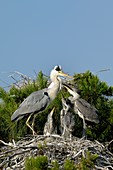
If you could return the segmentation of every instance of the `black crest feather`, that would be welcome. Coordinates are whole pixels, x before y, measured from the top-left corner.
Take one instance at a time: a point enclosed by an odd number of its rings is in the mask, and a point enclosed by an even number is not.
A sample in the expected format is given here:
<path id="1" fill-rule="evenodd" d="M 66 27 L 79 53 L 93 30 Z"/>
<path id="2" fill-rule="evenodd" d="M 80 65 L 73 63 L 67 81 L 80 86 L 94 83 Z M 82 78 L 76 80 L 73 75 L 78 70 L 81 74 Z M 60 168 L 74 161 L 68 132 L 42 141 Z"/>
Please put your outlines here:
<path id="1" fill-rule="evenodd" d="M 62 69 L 60 68 L 62 67 L 58 65 L 53 68 L 57 71 L 61 71 Z"/>

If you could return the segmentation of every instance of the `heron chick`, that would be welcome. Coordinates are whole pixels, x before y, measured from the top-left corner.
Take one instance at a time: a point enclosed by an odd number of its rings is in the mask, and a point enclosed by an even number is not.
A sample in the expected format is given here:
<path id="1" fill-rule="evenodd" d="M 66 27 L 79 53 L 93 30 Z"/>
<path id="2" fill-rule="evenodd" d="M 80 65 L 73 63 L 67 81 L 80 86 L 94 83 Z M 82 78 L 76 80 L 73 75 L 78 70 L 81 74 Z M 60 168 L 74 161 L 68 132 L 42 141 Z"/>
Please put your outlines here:
<path id="1" fill-rule="evenodd" d="M 20 105 L 17 110 L 13 113 L 11 117 L 11 121 L 18 121 L 18 120 L 23 118 L 24 116 L 28 116 L 28 118 L 26 122 L 26 124 L 32 131 L 34 135 L 35 133 L 35 132 L 33 128 L 34 122 L 34 120 L 33 119 L 32 127 L 29 123 L 29 121 L 32 115 L 34 116 L 34 119 L 35 119 L 36 114 L 38 114 L 42 111 L 55 99 L 57 95 L 60 90 L 61 86 L 61 80 L 59 76 L 65 77 L 72 78 L 72 77 L 62 71 L 61 66 L 55 66 L 53 70 L 52 68 L 50 75 L 51 83 L 48 88 L 45 88 L 41 90 L 37 91 L 34 92 L 29 95 Z"/>
<path id="2" fill-rule="evenodd" d="M 60 117 L 61 129 L 62 136 L 67 137 L 69 137 L 71 140 L 72 136 L 72 133 L 75 129 L 75 116 L 72 111 L 73 105 L 69 99 L 66 99 L 62 98 L 62 103 L 63 107 L 60 113 Z"/>
<path id="3" fill-rule="evenodd" d="M 74 105 L 73 109 L 75 113 L 79 115 L 79 117 L 83 119 L 83 132 L 82 136 L 85 137 L 86 137 L 86 125 L 85 120 L 96 123 L 99 123 L 98 112 L 98 110 L 84 99 L 80 98 L 80 96 L 77 92 L 76 89 L 71 88 L 67 85 L 65 84 L 64 86 L 72 96 L 68 97 L 68 98 Z"/>
<path id="4" fill-rule="evenodd" d="M 54 106 L 53 108 L 49 114 L 48 113 L 47 122 L 45 124 L 43 134 L 46 136 L 48 136 L 52 134 L 57 134 L 57 130 L 54 120 L 53 116 L 55 108 Z"/>

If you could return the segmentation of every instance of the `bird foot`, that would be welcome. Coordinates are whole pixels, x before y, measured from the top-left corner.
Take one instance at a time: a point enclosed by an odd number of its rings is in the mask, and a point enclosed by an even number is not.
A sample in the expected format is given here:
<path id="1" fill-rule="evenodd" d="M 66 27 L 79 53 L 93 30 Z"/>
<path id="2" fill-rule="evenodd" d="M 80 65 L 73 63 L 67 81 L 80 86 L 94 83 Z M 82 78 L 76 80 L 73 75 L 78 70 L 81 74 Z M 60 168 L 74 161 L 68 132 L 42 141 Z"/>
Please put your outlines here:
<path id="1" fill-rule="evenodd" d="M 34 130 L 33 132 L 33 136 L 36 136 L 37 134 Z"/>

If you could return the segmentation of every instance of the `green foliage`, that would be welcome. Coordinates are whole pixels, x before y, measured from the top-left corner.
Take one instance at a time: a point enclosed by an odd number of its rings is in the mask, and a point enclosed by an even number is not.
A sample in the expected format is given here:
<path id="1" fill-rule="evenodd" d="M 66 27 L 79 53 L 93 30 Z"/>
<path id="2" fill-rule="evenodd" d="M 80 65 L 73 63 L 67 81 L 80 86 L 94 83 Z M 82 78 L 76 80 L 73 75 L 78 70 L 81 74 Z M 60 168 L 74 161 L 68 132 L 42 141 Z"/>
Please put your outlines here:
<path id="1" fill-rule="evenodd" d="M 48 158 L 45 156 L 40 156 L 42 155 L 35 157 L 27 158 L 25 162 L 25 170 L 59 170 L 59 165 L 57 161 L 55 161 L 51 162 L 51 166 L 53 167 L 49 168 L 48 165 Z"/>
<path id="2" fill-rule="evenodd" d="M 88 150 L 85 157 L 82 156 L 81 160 L 80 162 L 75 164 L 73 160 L 66 159 L 62 168 L 62 170 L 90 170 L 94 168 L 95 168 L 94 164 L 96 160 L 98 157 L 98 155 L 96 154 L 91 154 Z M 35 157 L 27 158 L 25 162 L 25 170 L 32 170 L 30 169 L 35 170 L 60 170 L 60 166 L 56 160 L 52 162 L 51 161 L 51 166 L 53 167 L 49 168 L 48 165 L 48 158 L 45 156 L 39 156 Z"/>
<path id="3" fill-rule="evenodd" d="M 112 99 L 113 93 L 113 88 L 111 85 L 110 87 L 104 82 L 100 81 L 98 77 L 94 75 L 89 71 L 84 72 L 86 73 L 80 74 L 75 74 L 73 84 L 77 84 L 76 85 L 81 91 L 81 97 L 88 101 L 89 103 L 93 105 L 97 108 L 100 122 L 98 125 L 94 124 L 87 129 L 87 132 L 88 138 L 93 139 L 97 139 L 102 142 L 103 141 L 108 141 L 112 139 L 113 137 L 112 128 L 113 130 L 113 97 Z M 80 126 L 77 128 L 80 129 Z M 79 123 L 77 122 L 76 122 L 77 124 Z M 80 135 L 80 132 L 79 133 Z"/>
<path id="4" fill-rule="evenodd" d="M 82 158 L 80 162 L 79 164 L 78 162 L 77 169 L 82 170 L 90 170 L 94 168 L 94 166 L 95 168 L 94 163 L 98 157 L 98 155 L 96 154 L 92 154 L 88 151 L 87 150 L 86 155 L 85 159 L 82 155 Z"/>
<path id="5" fill-rule="evenodd" d="M 49 170 L 59 170 L 59 165 L 57 161 L 53 161 L 55 162 L 52 162 L 53 167 Z"/>
<path id="6" fill-rule="evenodd" d="M 7 142 L 11 136 L 12 138 L 12 134 L 10 133 L 13 129 L 14 127 L 11 122 L 10 117 L 11 117 L 11 113 L 13 112 L 16 107 L 17 109 L 17 105 L 14 100 L 10 95 L 10 93 L 6 93 L 1 87 L 0 90 L 0 96 L 2 100 L 2 102 L 0 104 L 0 135 L 1 133 L 0 137 L 3 141 L 4 138 Z"/>
<path id="7" fill-rule="evenodd" d="M 48 168 L 48 160 L 46 156 L 36 156 L 38 157 L 33 158 L 35 157 L 29 158 L 27 158 L 25 162 L 25 170 L 47 170 Z"/>
<path id="8" fill-rule="evenodd" d="M 64 170 L 77 170 L 77 169 L 73 161 L 71 160 L 69 160 L 67 159 L 64 164 Z"/>
<path id="9" fill-rule="evenodd" d="M 109 141 L 113 139 L 113 135 L 112 131 L 113 127 L 113 86 L 109 86 L 104 82 L 100 81 L 98 77 L 94 75 L 89 71 L 84 72 L 86 73 L 80 74 L 75 74 L 74 76 L 74 80 L 70 83 L 77 86 L 81 91 L 81 97 L 83 98 L 93 105 L 98 109 L 98 113 L 100 121 L 100 123 L 91 125 L 87 121 L 88 125 L 87 132 L 87 137 L 90 139 L 96 139 L 102 142 Z M 11 141 L 14 137 L 17 141 L 18 137 L 24 136 L 27 134 L 32 133 L 30 129 L 25 124 L 27 117 L 24 118 L 17 122 L 11 122 L 11 116 L 13 113 L 18 107 L 22 101 L 34 91 L 36 91 L 42 89 L 46 87 L 48 82 L 41 71 L 40 71 L 36 79 L 33 83 L 30 82 L 25 86 L 21 88 L 17 88 L 13 85 L 7 93 L 3 88 L 0 87 L 0 139 L 1 139 L 7 142 L 7 141 Z M 56 98 L 46 110 L 45 110 L 40 114 L 38 114 L 35 120 L 35 127 L 34 127 L 37 134 L 42 134 L 44 125 L 47 119 L 47 117 L 50 112 L 55 105 L 54 117 L 55 121 L 55 122 L 59 128 L 59 123 L 60 118 L 59 115 L 61 108 L 62 110 L 62 105 L 61 101 L 62 95 L 66 98 L 70 95 L 69 94 L 66 89 L 63 88 L 59 93 Z M 76 115 L 75 123 L 76 122 L 75 132 L 73 132 L 73 135 L 80 137 L 82 136 L 82 119 L 77 116 L 79 115 Z"/>
<path id="10" fill-rule="evenodd" d="M 64 170 L 92 170 L 90 169 L 94 168 L 94 164 L 96 160 L 98 157 L 98 155 L 96 154 L 91 154 L 88 150 L 86 153 L 86 157 L 83 157 L 82 155 L 81 161 L 79 163 L 75 164 L 74 161 L 70 160 L 67 159 L 64 164 Z"/>
<path id="11" fill-rule="evenodd" d="M 39 90 L 45 88 L 47 85 L 47 80 L 43 75 L 42 71 L 41 70 L 38 74 L 37 78 L 36 79 L 36 80 Z"/>
<path id="12" fill-rule="evenodd" d="M 1 98 L 0 107 L 0 139 L 4 140 L 5 141 L 11 141 L 13 138 L 16 139 L 21 136 L 23 136 L 29 133 L 31 133 L 30 129 L 26 127 L 25 120 L 26 122 L 26 118 L 24 118 L 20 121 L 16 122 L 11 122 L 11 116 L 13 113 L 18 107 L 22 101 L 34 91 L 36 91 L 40 89 L 45 88 L 47 85 L 47 80 L 43 75 L 40 71 L 37 78 L 37 81 L 35 81 L 32 83 L 29 82 L 27 85 L 21 88 L 17 88 L 17 87 L 13 85 L 7 93 L 3 88 L 0 87 L 0 100 Z"/>

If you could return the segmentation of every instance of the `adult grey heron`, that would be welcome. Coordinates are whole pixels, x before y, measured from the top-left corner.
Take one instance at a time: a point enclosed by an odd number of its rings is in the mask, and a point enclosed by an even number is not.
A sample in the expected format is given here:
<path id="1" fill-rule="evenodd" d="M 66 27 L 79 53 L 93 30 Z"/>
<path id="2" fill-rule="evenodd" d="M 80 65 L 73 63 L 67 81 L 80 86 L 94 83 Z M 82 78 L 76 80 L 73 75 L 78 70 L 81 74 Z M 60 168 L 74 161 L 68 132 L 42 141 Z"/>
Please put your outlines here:
<path id="1" fill-rule="evenodd" d="M 72 136 L 72 132 L 74 131 L 75 127 L 75 116 L 72 111 L 72 106 L 73 108 L 72 104 L 73 105 L 69 99 L 66 99 L 62 98 L 62 105 L 63 107 L 60 113 L 60 117 L 61 129 L 62 136 L 67 137 L 69 137 L 71 140 Z"/>
<path id="2" fill-rule="evenodd" d="M 61 80 L 59 76 L 67 77 L 72 78 L 72 77 L 62 71 L 61 66 L 55 66 L 53 70 L 52 69 L 50 75 L 51 83 L 48 88 L 45 88 L 41 90 L 37 91 L 36 91 L 32 93 L 22 102 L 18 108 L 13 114 L 11 117 L 11 121 L 16 121 L 23 118 L 23 117 L 28 115 L 29 116 L 26 122 L 26 124 L 32 131 L 34 135 L 35 133 L 35 132 L 33 128 L 34 122 L 33 120 L 32 127 L 30 126 L 29 121 L 31 117 L 33 114 L 36 115 L 36 113 L 39 113 L 45 109 L 56 97 L 61 87 Z"/>
<path id="3" fill-rule="evenodd" d="M 84 99 L 80 98 L 80 96 L 77 92 L 76 89 L 70 88 L 68 85 L 64 84 L 64 86 L 72 96 L 69 96 L 68 98 L 71 102 L 73 105 L 73 109 L 75 113 L 79 115 L 79 117 L 83 119 L 83 137 L 86 137 L 86 125 L 85 120 L 96 123 L 99 123 L 98 112 L 98 110 Z"/>

